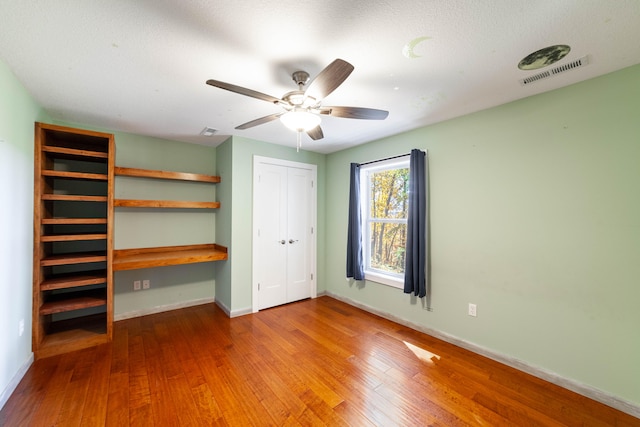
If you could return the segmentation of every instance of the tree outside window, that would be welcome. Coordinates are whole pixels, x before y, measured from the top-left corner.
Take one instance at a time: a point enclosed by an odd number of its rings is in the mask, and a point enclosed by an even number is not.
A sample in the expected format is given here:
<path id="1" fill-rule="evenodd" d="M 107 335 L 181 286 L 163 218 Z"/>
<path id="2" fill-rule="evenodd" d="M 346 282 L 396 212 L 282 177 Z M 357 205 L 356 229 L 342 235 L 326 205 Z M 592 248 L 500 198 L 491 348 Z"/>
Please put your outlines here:
<path id="1" fill-rule="evenodd" d="M 389 277 L 395 280 L 402 280 L 405 266 L 405 253 L 407 230 L 409 173 L 408 161 L 396 162 L 392 164 L 384 164 L 369 168 L 363 168 L 361 178 L 362 189 L 363 215 L 364 228 L 363 233 L 365 265 L 365 272 Z M 400 286 L 400 283 L 392 283 L 393 286 Z"/>

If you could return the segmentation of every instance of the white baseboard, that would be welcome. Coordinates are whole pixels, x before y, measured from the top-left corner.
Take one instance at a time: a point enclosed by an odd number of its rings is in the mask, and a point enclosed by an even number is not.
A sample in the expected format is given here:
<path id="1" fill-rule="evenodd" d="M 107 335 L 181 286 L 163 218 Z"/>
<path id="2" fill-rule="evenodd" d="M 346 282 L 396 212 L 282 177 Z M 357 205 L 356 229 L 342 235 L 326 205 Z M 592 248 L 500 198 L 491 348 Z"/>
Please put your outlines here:
<path id="1" fill-rule="evenodd" d="M 205 298 L 194 300 L 187 301 L 144 309 L 140 310 L 132 311 L 124 313 L 114 314 L 114 321 L 118 321 L 153 314 L 174 310 L 189 307 L 206 304 L 210 303 L 215 302 L 215 298 L 211 297 L 212 298 Z"/>
<path id="2" fill-rule="evenodd" d="M 230 317 L 232 318 L 250 314 L 254 313 L 252 307 L 245 307 L 245 308 L 234 310 L 231 311 Z"/>
<path id="3" fill-rule="evenodd" d="M 0 396 L 0 410 L 2 409 L 12 394 L 15 390 L 27 371 L 34 361 L 34 354 L 32 351 L 29 356 L 7 385 Z"/>
<path id="4" fill-rule="evenodd" d="M 253 313 L 253 311 L 251 307 L 243 308 L 244 309 L 231 310 L 230 308 L 220 301 L 216 301 L 216 303 L 225 313 L 229 318 L 232 318 L 241 316 Z"/>
<path id="5" fill-rule="evenodd" d="M 231 312 L 230 308 L 225 305 L 222 301 L 216 300 L 216 305 L 223 310 L 228 317 L 231 317 Z"/>
<path id="6" fill-rule="evenodd" d="M 554 384 L 582 395 L 636 417 L 640 418 L 640 406 L 594 387 L 561 376 L 556 373 L 515 358 L 494 351 L 443 332 L 429 328 L 375 308 L 343 296 L 327 291 L 326 295 L 363 310 L 429 335 L 499 362 Z"/>

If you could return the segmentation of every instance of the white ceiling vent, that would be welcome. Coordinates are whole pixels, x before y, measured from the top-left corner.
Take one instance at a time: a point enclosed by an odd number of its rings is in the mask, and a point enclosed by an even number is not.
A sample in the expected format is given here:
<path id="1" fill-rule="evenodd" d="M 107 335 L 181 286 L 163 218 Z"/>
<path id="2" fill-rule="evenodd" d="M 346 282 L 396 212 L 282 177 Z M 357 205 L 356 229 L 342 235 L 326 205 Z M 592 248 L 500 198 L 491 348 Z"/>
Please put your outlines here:
<path id="1" fill-rule="evenodd" d="M 527 85 L 546 78 L 578 68 L 588 65 L 588 55 L 578 59 L 562 65 L 557 66 L 545 71 L 531 76 L 524 79 L 520 80 L 521 85 Z"/>
<path id="2" fill-rule="evenodd" d="M 200 135 L 210 137 L 214 135 L 217 131 L 218 130 L 210 127 L 205 127 L 200 133 Z"/>

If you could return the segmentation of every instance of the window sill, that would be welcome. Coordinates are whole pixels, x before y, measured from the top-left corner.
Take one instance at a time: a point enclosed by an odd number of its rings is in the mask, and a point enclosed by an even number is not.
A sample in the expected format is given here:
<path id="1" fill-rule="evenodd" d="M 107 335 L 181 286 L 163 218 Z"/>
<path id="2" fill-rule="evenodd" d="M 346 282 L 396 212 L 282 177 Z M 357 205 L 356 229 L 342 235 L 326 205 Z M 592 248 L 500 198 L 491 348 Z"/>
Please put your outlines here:
<path id="1" fill-rule="evenodd" d="M 384 275 L 368 271 L 365 271 L 365 280 L 371 281 L 392 287 L 400 289 L 404 289 L 404 280 L 400 278 L 395 278 L 391 276 Z"/>

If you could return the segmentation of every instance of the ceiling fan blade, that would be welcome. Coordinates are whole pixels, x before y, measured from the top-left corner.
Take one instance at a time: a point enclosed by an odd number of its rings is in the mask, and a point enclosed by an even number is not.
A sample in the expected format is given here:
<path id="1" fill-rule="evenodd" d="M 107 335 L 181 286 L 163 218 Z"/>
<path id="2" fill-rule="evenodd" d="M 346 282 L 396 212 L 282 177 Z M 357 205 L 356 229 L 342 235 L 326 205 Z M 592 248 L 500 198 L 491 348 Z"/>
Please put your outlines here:
<path id="1" fill-rule="evenodd" d="M 312 97 L 318 101 L 326 97 L 345 81 L 354 69 L 353 65 L 341 59 L 337 59 L 322 70 L 310 84 L 305 92 L 305 97 Z"/>
<path id="2" fill-rule="evenodd" d="M 326 114 L 337 117 L 356 119 L 377 120 L 383 120 L 387 118 L 389 113 L 388 111 L 375 109 L 356 107 L 332 106 L 322 107 L 320 114 Z"/>
<path id="3" fill-rule="evenodd" d="M 275 113 L 277 114 L 273 114 L 256 119 L 240 125 L 235 128 L 235 129 L 242 130 L 257 126 L 263 124 L 267 123 L 274 120 L 278 119 L 283 113 Z"/>
<path id="4" fill-rule="evenodd" d="M 276 104 L 282 102 L 282 100 L 278 98 L 263 93 L 239 86 L 228 83 L 223 82 L 216 80 L 210 79 L 206 81 L 206 84 L 240 94 L 248 96 L 269 102 Z"/>
<path id="5" fill-rule="evenodd" d="M 323 138 L 324 137 L 323 132 L 320 126 L 321 125 L 319 125 L 314 128 L 306 132 L 313 140 L 318 140 Z"/>

